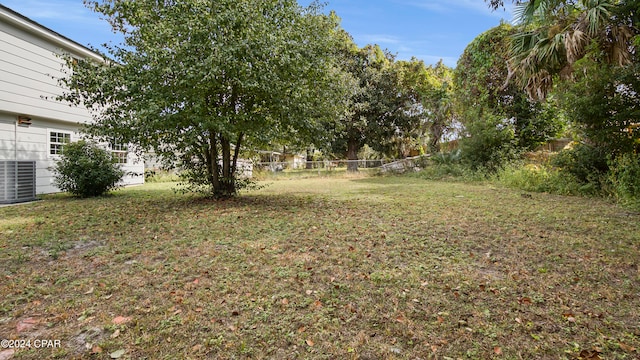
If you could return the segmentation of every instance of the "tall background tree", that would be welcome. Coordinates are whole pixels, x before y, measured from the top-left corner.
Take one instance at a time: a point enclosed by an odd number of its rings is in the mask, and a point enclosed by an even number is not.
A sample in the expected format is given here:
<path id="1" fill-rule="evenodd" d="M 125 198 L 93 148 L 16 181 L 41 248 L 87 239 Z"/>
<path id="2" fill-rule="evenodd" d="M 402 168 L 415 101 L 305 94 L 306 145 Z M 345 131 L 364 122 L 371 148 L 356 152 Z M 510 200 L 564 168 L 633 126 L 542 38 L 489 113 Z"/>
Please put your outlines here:
<path id="1" fill-rule="evenodd" d="M 466 127 L 468 136 L 462 140 L 463 155 L 474 169 L 481 167 L 495 170 L 505 162 L 517 158 L 520 152 L 531 150 L 558 134 L 564 125 L 552 105 L 531 100 L 523 89 L 513 82 L 508 81 L 510 70 L 508 64 L 510 57 L 511 37 L 518 31 L 513 26 L 504 23 L 478 36 L 467 47 L 459 60 L 454 73 L 454 83 L 457 112 L 460 120 Z"/>
<path id="2" fill-rule="evenodd" d="M 348 99 L 347 109 L 334 129 L 336 136 L 331 148 L 337 153 L 345 153 L 348 160 L 348 171 L 358 171 L 358 152 L 366 144 L 378 152 L 391 153 L 393 148 L 395 138 L 400 134 L 410 131 L 416 124 L 414 115 L 410 112 L 412 101 L 407 91 L 403 89 L 399 70 L 393 56 L 376 45 L 368 45 L 360 49 L 350 39 L 342 44 L 342 53 L 340 57 L 345 71 L 349 73 L 353 79 L 351 95 Z"/>
<path id="3" fill-rule="evenodd" d="M 103 64 L 68 59 L 73 71 L 70 77 L 62 80 L 71 90 L 63 98 L 93 110 L 95 122 L 88 131 L 97 136 L 116 136 L 119 142 L 127 142 L 140 145 L 140 149 L 153 150 L 167 162 L 185 168 L 191 187 L 215 197 L 233 196 L 238 191 L 237 162 L 242 146 L 257 147 L 275 140 L 295 138 L 308 139 L 322 132 L 324 120 L 334 119 L 340 112 L 344 90 L 340 81 L 341 75 L 332 58 L 338 25 L 334 18 L 320 14 L 317 4 L 302 9 L 295 0 L 226 0 L 212 1 L 190 0 L 175 2 L 148 0 L 133 1 L 110 0 L 87 3 L 92 9 L 104 15 L 116 31 L 124 33 L 124 44 L 110 47 Z"/>
<path id="4" fill-rule="evenodd" d="M 403 87 L 411 96 L 414 106 L 413 110 L 420 119 L 420 126 L 416 127 L 415 136 L 428 138 L 426 144 L 429 152 L 435 153 L 440 151 L 440 143 L 444 135 L 454 118 L 453 103 L 453 70 L 440 61 L 435 65 L 426 66 L 423 61 L 414 58 L 410 61 L 398 61 L 398 67 L 400 68 Z M 418 143 L 422 146 L 422 140 Z"/>

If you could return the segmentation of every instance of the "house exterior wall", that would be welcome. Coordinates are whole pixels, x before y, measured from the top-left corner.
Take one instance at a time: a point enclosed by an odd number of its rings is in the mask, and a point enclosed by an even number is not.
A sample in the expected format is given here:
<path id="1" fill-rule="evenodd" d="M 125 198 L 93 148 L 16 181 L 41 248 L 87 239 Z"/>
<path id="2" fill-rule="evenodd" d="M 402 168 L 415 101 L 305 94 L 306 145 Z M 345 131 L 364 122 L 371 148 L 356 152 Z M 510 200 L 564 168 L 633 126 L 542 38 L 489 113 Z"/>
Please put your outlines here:
<path id="1" fill-rule="evenodd" d="M 0 160 L 36 160 L 36 192 L 40 194 L 60 191 L 53 185 L 50 169 L 59 155 L 51 154 L 50 141 L 52 132 L 57 133 L 69 134 L 71 142 L 81 139 L 80 129 L 82 125 L 92 121 L 92 117 L 86 109 L 55 100 L 63 91 L 56 79 L 64 76 L 64 61 L 58 55 L 66 53 L 79 58 L 90 58 L 97 61 L 103 60 L 99 55 L 48 29 L 0 5 Z M 125 185 L 144 183 L 144 163 L 128 153 L 126 164 L 121 164 L 125 171 L 140 174 L 140 176 L 127 175 L 123 180 Z M 17 126 L 17 116 L 25 116 L 31 118 L 31 126 Z"/>

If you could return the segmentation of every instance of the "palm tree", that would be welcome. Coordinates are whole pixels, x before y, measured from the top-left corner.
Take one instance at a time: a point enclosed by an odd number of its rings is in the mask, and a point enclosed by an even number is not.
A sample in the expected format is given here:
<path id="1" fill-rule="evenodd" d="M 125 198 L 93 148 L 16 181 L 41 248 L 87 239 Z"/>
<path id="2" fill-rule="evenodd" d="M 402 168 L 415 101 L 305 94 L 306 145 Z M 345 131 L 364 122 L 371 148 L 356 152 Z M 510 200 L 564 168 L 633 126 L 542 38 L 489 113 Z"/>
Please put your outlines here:
<path id="1" fill-rule="evenodd" d="M 592 49 L 597 49 L 602 52 L 604 61 L 622 66 L 630 63 L 634 48 L 632 41 L 638 30 L 632 21 L 633 11 L 619 11 L 628 3 L 617 0 L 532 0 L 524 2 L 516 2 L 514 12 L 515 20 L 523 30 L 513 36 L 510 63 L 510 78 L 514 76 L 526 90 L 529 96 L 535 99 L 544 99 L 552 86 L 554 74 L 566 78 L 571 76 L 575 62 L 581 59 Z"/>

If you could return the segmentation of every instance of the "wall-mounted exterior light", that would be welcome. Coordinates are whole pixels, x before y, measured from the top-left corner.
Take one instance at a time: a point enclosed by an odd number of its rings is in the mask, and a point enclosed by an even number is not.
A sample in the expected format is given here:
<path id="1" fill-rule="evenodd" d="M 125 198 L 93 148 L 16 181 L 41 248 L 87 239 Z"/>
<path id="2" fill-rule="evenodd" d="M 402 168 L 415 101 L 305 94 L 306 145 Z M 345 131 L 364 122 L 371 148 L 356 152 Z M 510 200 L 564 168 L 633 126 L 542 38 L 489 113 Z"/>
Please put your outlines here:
<path id="1" fill-rule="evenodd" d="M 28 127 L 32 124 L 32 120 L 30 117 L 26 116 L 19 115 L 17 118 L 17 124 L 20 126 L 24 127 Z"/>

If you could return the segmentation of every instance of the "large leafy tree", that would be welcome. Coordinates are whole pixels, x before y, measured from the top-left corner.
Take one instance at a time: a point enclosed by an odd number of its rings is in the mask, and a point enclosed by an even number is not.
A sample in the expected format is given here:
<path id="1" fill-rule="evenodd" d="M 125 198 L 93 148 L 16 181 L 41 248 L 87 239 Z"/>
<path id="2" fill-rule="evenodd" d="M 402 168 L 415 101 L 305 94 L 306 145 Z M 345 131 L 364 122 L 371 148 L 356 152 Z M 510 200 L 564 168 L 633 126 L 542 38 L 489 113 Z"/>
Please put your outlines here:
<path id="1" fill-rule="evenodd" d="M 351 95 L 348 100 L 347 110 L 341 118 L 336 127 L 336 137 L 333 143 L 334 152 L 346 153 L 348 160 L 358 160 L 358 152 L 366 144 L 377 151 L 387 153 L 391 150 L 394 144 L 393 139 L 402 133 L 409 132 L 416 124 L 416 119 L 411 112 L 412 99 L 402 86 L 401 74 L 395 63 L 393 56 L 376 45 L 368 45 L 360 49 L 350 41 L 343 42 L 341 58 L 343 67 L 353 78 Z M 351 161 L 348 165 L 348 171 L 358 171 L 357 161 Z"/>
<path id="2" fill-rule="evenodd" d="M 563 125 L 554 112 L 554 108 L 548 104 L 532 101 L 516 83 L 506 81 L 510 72 L 508 64 L 510 56 L 510 37 L 518 30 L 507 24 L 502 24 L 480 35 L 469 44 L 458 62 L 454 75 L 454 83 L 457 112 L 460 120 L 466 127 L 470 137 L 465 142 L 476 145 L 467 151 L 468 155 L 473 155 L 474 167 L 487 166 L 494 168 L 499 165 L 501 158 L 507 160 L 523 150 L 530 150 L 557 134 Z"/>
<path id="3" fill-rule="evenodd" d="M 234 196 L 238 189 L 237 162 L 242 146 L 257 147 L 271 142 L 291 138 L 308 139 L 322 131 L 322 120 L 335 118 L 340 110 L 342 89 L 332 55 L 338 25 L 334 18 L 320 15 L 316 4 L 304 9 L 294 0 L 195 0 L 173 1 L 139 0 L 107 0 L 88 3 L 94 10 L 104 15 L 114 29 L 124 34 L 124 44 L 110 47 L 104 64 L 69 59 L 74 72 L 64 81 L 71 90 L 64 96 L 67 100 L 83 104 L 94 112 L 95 122 L 88 130 L 95 135 L 116 136 L 120 142 L 139 144 L 141 149 L 152 149 L 167 162 L 185 168 L 192 186 L 215 197 Z"/>
<path id="4" fill-rule="evenodd" d="M 440 143 L 445 132 L 454 118 L 453 105 L 453 70 L 440 61 L 434 66 L 426 66 L 423 61 L 414 58 L 410 61 L 399 61 L 398 65 L 402 73 L 401 77 L 404 89 L 409 92 L 415 105 L 414 111 L 421 119 L 421 126 L 415 129 L 419 132 L 415 135 L 419 137 L 428 133 L 428 149 L 431 153 L 440 151 Z"/>
<path id="5" fill-rule="evenodd" d="M 568 118 L 572 121 L 581 136 L 589 145 L 599 149 L 601 153 L 614 158 L 623 154 L 640 154 L 640 64 L 636 63 L 623 67 L 603 64 L 590 58 L 586 58 L 577 63 L 577 71 L 574 81 L 563 83 L 560 87 L 559 95 Z"/>

